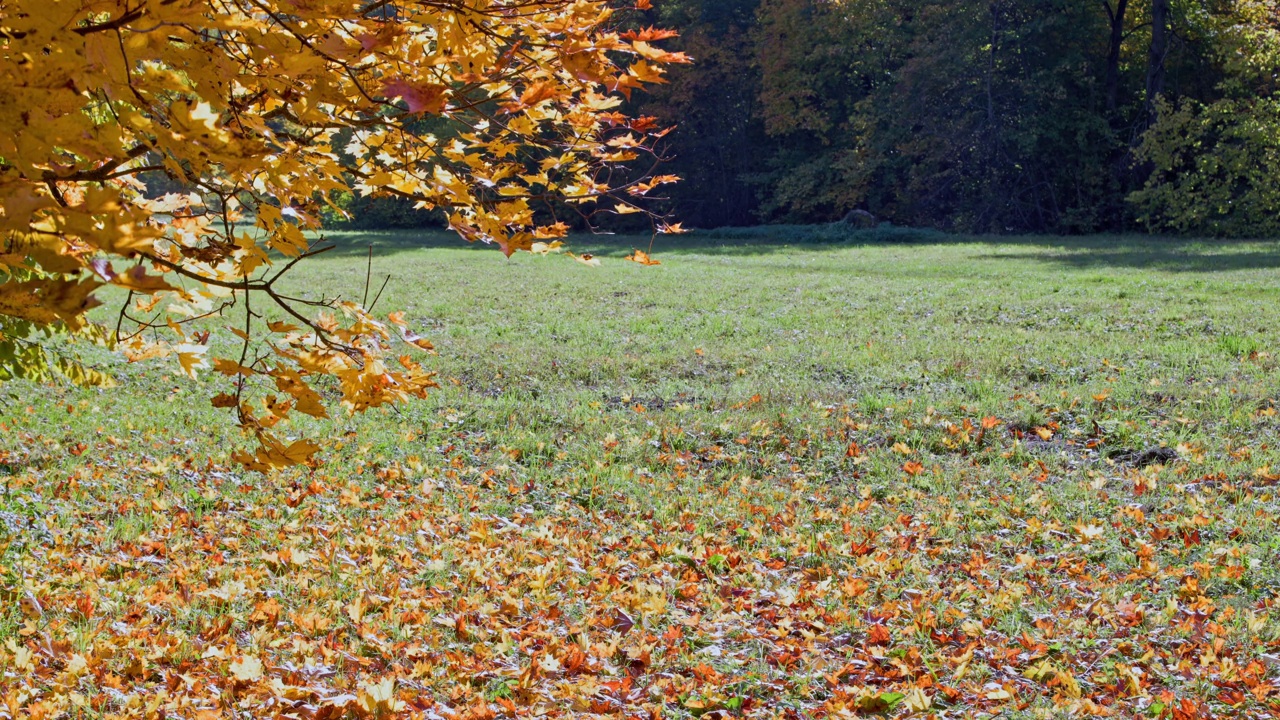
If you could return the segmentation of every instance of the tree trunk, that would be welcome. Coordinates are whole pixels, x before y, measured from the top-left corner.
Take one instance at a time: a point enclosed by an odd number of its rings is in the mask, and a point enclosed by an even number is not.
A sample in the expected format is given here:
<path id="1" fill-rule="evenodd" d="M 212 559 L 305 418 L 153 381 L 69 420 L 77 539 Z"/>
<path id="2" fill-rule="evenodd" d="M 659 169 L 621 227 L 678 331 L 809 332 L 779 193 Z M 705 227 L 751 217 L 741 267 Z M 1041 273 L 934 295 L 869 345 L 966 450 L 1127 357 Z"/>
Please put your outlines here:
<path id="1" fill-rule="evenodd" d="M 987 71 L 985 81 L 985 91 L 988 129 L 993 132 L 996 122 L 993 86 L 1001 29 L 1000 9 L 997 3 L 992 3 L 989 7 L 991 19 L 991 29 Z"/>
<path id="2" fill-rule="evenodd" d="M 1108 114 L 1114 116 L 1118 103 L 1120 65 L 1125 26 L 1126 13 L 1129 0 L 1117 0 L 1114 10 L 1109 2 L 1104 2 L 1110 21 L 1110 42 L 1107 60 L 1105 80 L 1106 106 Z"/>
<path id="3" fill-rule="evenodd" d="M 1170 30 L 1171 0 L 1152 0 L 1152 24 L 1146 81 L 1146 112 L 1148 125 L 1153 124 L 1156 118 L 1156 100 L 1163 91 L 1166 72 L 1165 64 L 1170 46 Z"/>

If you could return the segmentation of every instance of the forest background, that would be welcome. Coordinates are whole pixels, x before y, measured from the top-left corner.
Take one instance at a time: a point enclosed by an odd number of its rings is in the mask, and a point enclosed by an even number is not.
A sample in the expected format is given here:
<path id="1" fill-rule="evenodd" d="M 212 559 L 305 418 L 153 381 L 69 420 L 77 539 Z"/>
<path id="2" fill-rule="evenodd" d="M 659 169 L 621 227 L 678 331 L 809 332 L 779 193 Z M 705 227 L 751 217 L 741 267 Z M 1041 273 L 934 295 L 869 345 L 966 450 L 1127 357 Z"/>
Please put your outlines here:
<path id="1" fill-rule="evenodd" d="M 839 221 L 858 209 L 858 220 L 969 233 L 1173 232 L 1206 236 L 1267 237 L 1280 233 L 1280 85 L 1280 13 L 1274 0 L 845 0 L 668 0 L 647 14 L 654 24 L 681 31 L 671 46 L 694 57 L 695 63 L 671 69 L 667 84 L 634 98 L 633 110 L 676 126 L 664 150 L 667 163 L 661 171 L 686 179 L 667 193 L 666 211 L 688 228 Z M 358 228 L 438 226 L 440 220 L 404 201 L 347 197 Z M 607 229 L 634 230 L 623 218 L 602 224 Z"/>

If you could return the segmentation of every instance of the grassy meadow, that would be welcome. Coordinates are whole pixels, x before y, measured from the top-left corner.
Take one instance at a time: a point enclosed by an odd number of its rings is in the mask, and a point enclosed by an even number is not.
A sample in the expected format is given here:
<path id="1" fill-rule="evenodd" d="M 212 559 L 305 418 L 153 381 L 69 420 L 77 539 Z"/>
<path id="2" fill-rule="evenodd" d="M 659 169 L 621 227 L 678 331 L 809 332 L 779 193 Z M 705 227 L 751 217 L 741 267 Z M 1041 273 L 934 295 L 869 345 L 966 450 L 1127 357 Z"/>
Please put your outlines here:
<path id="1" fill-rule="evenodd" d="M 0 718 L 403 717 L 458 720 L 549 716 L 671 718 L 907 716 L 966 717 L 1271 717 L 1280 712 L 1279 414 L 1280 245 L 1115 237 L 963 239 L 929 235 L 835 240 L 810 229 L 775 229 L 657 239 L 655 268 L 621 261 L 647 238 L 576 238 L 571 247 L 603 258 L 597 269 L 560 257 L 512 257 L 429 233 L 334 234 L 338 249 L 300 267 L 291 280 L 296 293 L 363 295 L 368 245 L 373 244 L 373 286 L 391 276 L 377 308 L 402 311 L 436 347 L 440 387 L 426 402 L 294 428 L 325 443 L 322 466 L 264 478 L 227 463 L 229 450 L 245 444 L 228 416 L 208 406 L 222 378 L 187 379 L 166 363 L 131 365 L 103 356 L 117 388 L 0 386 Z"/>

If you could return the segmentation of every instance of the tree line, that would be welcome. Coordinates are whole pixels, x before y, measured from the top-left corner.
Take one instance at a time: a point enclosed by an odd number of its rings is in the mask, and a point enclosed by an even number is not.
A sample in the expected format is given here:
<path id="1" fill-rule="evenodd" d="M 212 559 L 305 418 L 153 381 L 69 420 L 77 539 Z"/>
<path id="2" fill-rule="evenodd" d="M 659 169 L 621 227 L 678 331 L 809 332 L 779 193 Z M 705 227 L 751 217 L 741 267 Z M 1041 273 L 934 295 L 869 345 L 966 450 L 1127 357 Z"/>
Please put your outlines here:
<path id="1" fill-rule="evenodd" d="M 832 222 L 858 210 L 895 224 L 984 233 L 1176 232 L 1220 236 L 1272 236 L 1280 230 L 1280 11 L 1273 0 L 670 0 L 658 7 L 654 23 L 681 31 L 673 46 L 693 57 L 693 64 L 672 69 L 668 83 L 635 100 L 636 110 L 677 126 L 664 149 L 668 171 L 685 179 L 666 191 L 671 212 L 687 226 Z"/>

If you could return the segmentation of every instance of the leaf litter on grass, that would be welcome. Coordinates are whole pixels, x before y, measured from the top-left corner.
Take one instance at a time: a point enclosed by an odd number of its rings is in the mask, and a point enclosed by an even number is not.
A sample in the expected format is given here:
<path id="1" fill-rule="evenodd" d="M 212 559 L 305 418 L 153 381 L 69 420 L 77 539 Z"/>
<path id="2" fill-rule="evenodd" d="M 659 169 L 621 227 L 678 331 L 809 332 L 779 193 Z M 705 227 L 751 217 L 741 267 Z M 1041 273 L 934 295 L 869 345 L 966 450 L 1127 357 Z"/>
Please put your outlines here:
<path id="1" fill-rule="evenodd" d="M 1280 634 L 1276 611 L 1280 464 L 1271 311 L 1280 288 L 1266 267 L 1218 272 L 1063 267 L 1053 251 L 983 242 L 913 247 L 793 249 L 733 255 L 695 246 L 655 268 L 615 261 L 571 276 L 545 263 L 490 262 L 472 251 L 405 252 L 377 261 L 406 276 L 452 279 L 389 287 L 387 306 L 404 307 L 438 346 L 443 390 L 427 403 L 334 424 L 321 468 L 265 478 L 222 465 L 233 439 L 183 401 L 192 383 L 129 365 L 112 393 L 6 385 L 0 429 L 0 718 L 429 718 L 601 717 L 646 718 L 1046 717 L 1259 718 L 1276 716 Z M 319 260 L 307 287 L 339 287 L 351 269 Z M 1258 340 L 1247 352 L 1215 344 L 1224 334 Z M 1155 241 L 1111 239 L 1158 255 L 1167 251 Z M 1117 298 L 1115 281 L 1144 291 Z"/>
<path id="2" fill-rule="evenodd" d="M 8 429 L 9 504 L 42 516 L 47 535 L 6 524 L 0 702 L 8 717 L 415 717 L 465 720 L 548 716 L 680 717 L 1029 716 L 1271 717 L 1277 710 L 1274 545 L 1276 477 L 1241 450 L 1230 469 L 1198 475 L 1196 458 L 1132 467 L 1097 458 L 1085 471 L 1025 453 L 1024 439 L 1047 440 L 994 417 L 946 417 L 933 410 L 863 415 L 854 407 L 822 407 L 784 418 L 748 400 L 734 421 L 599 406 L 600 424 L 615 430 L 603 440 L 570 438 L 536 457 L 446 422 L 408 439 L 398 455 L 375 458 L 354 442 L 319 471 L 264 480 L 199 460 L 167 440 L 100 438 L 64 466 L 54 462 L 58 440 Z M 1055 424 L 1048 432 L 1069 448 L 1100 442 Z"/>

